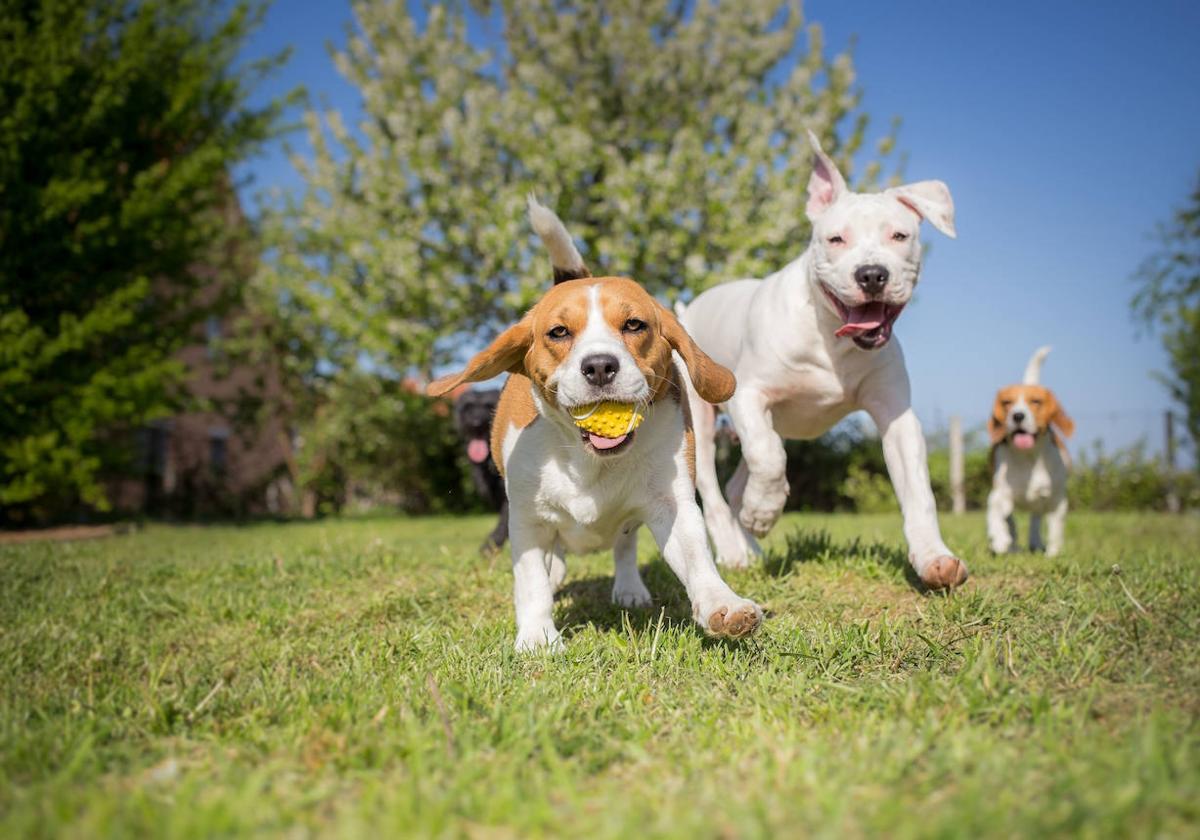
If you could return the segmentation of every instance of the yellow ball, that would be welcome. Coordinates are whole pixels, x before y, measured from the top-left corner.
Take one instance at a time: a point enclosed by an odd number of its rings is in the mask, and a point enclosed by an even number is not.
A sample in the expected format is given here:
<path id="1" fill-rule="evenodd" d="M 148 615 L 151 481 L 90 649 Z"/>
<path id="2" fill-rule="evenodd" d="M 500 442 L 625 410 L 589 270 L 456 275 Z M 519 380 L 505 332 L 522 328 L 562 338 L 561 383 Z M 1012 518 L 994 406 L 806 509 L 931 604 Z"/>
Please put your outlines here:
<path id="1" fill-rule="evenodd" d="M 577 426 L 591 433 L 608 438 L 617 438 L 634 430 L 640 425 L 644 418 L 633 404 L 606 401 L 595 404 L 575 407 L 570 411 Z"/>

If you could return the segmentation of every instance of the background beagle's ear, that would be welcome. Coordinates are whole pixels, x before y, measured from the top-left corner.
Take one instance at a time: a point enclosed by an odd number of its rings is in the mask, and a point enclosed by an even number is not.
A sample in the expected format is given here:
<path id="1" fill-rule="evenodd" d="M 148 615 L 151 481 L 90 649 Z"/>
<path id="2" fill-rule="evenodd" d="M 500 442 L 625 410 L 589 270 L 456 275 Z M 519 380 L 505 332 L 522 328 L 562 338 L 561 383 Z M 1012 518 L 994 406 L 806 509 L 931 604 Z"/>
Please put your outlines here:
<path id="1" fill-rule="evenodd" d="M 1073 421 L 1065 412 L 1055 396 L 1051 395 L 1053 402 L 1053 413 L 1051 414 L 1049 422 L 1060 430 L 1065 437 L 1071 437 L 1074 433 L 1075 429 L 1075 425 Z"/>
<path id="2" fill-rule="evenodd" d="M 926 180 L 888 189 L 884 194 L 892 196 L 911 209 L 948 237 L 955 238 L 954 205 L 949 189 L 944 182 L 937 180 Z"/>
<path id="3" fill-rule="evenodd" d="M 532 333 L 527 318 L 503 331 L 487 348 L 473 357 L 463 371 L 438 378 L 426 385 L 426 393 L 431 396 L 442 396 L 464 383 L 485 381 L 503 372 L 524 373 L 524 359 L 532 341 Z"/>
<path id="4" fill-rule="evenodd" d="M 669 344 L 684 360 L 692 383 L 701 398 L 710 403 L 717 404 L 725 402 L 731 398 L 736 388 L 736 380 L 733 373 L 713 360 L 698 347 L 671 311 L 658 303 L 662 334 Z"/>
<path id="5" fill-rule="evenodd" d="M 1005 412 L 1001 404 L 1000 395 L 997 394 L 988 424 L 988 429 L 992 446 L 1000 444 L 1006 438 L 1005 419 Z"/>
<path id="6" fill-rule="evenodd" d="M 807 134 L 813 153 L 813 168 L 808 184 L 808 200 L 806 208 L 806 214 L 810 220 L 814 220 L 839 198 L 847 189 L 845 181 L 832 159 L 824 153 L 815 134 L 810 129 Z"/>

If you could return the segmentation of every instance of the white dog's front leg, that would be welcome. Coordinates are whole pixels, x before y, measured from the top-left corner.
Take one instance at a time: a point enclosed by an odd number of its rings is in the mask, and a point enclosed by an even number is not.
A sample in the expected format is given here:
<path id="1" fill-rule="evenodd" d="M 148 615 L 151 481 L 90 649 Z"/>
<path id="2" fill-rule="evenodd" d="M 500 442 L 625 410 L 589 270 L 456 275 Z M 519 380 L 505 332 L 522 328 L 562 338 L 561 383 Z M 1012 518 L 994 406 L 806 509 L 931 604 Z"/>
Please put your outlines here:
<path id="1" fill-rule="evenodd" d="M 781 437 L 775 432 L 766 398 L 751 386 L 740 387 L 728 405 L 728 411 L 741 441 L 743 458 L 749 472 L 738 513 L 739 522 L 757 537 L 765 536 L 781 515 L 788 496 L 788 484 L 786 476 L 786 455 Z"/>
<path id="2" fill-rule="evenodd" d="M 613 603 L 621 607 L 636 608 L 650 607 L 653 598 L 641 579 L 637 563 L 637 525 L 632 525 L 616 538 L 613 549 L 615 570 L 612 598 Z"/>
<path id="3" fill-rule="evenodd" d="M 1062 548 L 1065 524 L 1065 519 L 1069 508 L 1068 499 L 1064 496 L 1047 516 L 1047 530 L 1046 553 L 1049 557 L 1057 556 Z"/>
<path id="4" fill-rule="evenodd" d="M 516 647 L 517 651 L 530 651 L 546 646 L 561 647 L 560 635 L 553 622 L 553 588 L 550 577 L 551 558 L 555 550 L 554 534 L 532 523 L 521 522 L 513 516 L 510 529 L 514 582 L 514 603 L 517 628 Z"/>
<path id="5" fill-rule="evenodd" d="M 692 606 L 694 619 L 710 634 L 735 638 L 751 634 L 762 624 L 762 612 L 758 605 L 735 594 L 719 575 L 708 546 L 702 516 L 695 502 L 690 499 L 667 500 L 647 514 L 646 521 L 666 561 L 684 586 Z"/>
<path id="6" fill-rule="evenodd" d="M 925 442 L 919 421 L 905 399 L 904 404 L 867 406 L 882 436 L 885 460 L 901 508 L 911 564 L 925 585 L 932 590 L 957 586 L 965 582 L 968 574 L 966 565 L 947 548 L 940 534 L 936 506 L 929 477 Z"/>
<path id="7" fill-rule="evenodd" d="M 989 493 L 987 507 L 987 529 L 990 548 L 995 554 L 1003 554 L 1013 549 L 1015 542 L 1012 520 L 1014 505 L 1011 493 L 1002 487 L 994 487 Z"/>

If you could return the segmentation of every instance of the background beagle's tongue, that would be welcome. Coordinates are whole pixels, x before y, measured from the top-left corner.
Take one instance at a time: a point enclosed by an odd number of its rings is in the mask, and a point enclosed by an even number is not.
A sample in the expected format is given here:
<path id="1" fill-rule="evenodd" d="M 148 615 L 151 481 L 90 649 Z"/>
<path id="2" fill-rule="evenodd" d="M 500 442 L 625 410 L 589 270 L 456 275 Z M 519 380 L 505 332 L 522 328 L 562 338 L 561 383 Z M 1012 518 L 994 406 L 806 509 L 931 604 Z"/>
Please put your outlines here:
<path id="1" fill-rule="evenodd" d="M 1017 432 L 1012 437 L 1013 444 L 1019 449 L 1026 450 L 1030 449 L 1034 446 L 1035 440 L 1034 435 L 1024 432 Z"/>
<path id="2" fill-rule="evenodd" d="M 489 452 L 489 447 L 488 442 L 484 439 L 473 439 L 468 443 L 467 452 L 469 460 L 476 464 L 482 463 L 487 459 Z"/>
<path id="3" fill-rule="evenodd" d="M 614 448 L 622 443 L 628 436 L 628 434 L 624 434 L 616 438 L 609 438 L 588 432 L 589 441 L 597 450 L 605 450 Z"/>
<path id="4" fill-rule="evenodd" d="M 875 301 L 858 306 L 848 308 L 846 320 L 843 326 L 836 331 L 835 335 L 839 337 L 858 335 L 880 327 L 884 321 L 887 313 L 884 302 Z"/>

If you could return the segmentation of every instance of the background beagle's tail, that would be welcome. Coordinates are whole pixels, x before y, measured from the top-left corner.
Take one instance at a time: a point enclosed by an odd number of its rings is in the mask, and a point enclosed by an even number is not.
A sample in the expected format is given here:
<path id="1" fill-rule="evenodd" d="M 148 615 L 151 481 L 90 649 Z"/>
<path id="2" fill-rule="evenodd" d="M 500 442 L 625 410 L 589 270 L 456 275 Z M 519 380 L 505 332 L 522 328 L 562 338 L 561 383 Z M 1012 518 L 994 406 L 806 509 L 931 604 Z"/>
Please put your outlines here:
<path id="1" fill-rule="evenodd" d="M 1035 351 L 1027 364 L 1024 375 L 1023 384 L 1028 385 L 1040 385 L 1041 368 L 1044 360 L 1052 348 L 1049 346 L 1043 346 Z"/>
<path id="2" fill-rule="evenodd" d="M 530 193 L 527 198 L 528 213 L 531 224 L 550 254 L 553 270 L 553 281 L 555 285 L 569 280 L 592 277 L 564 224 L 553 211 L 539 203 L 534 194 Z"/>

